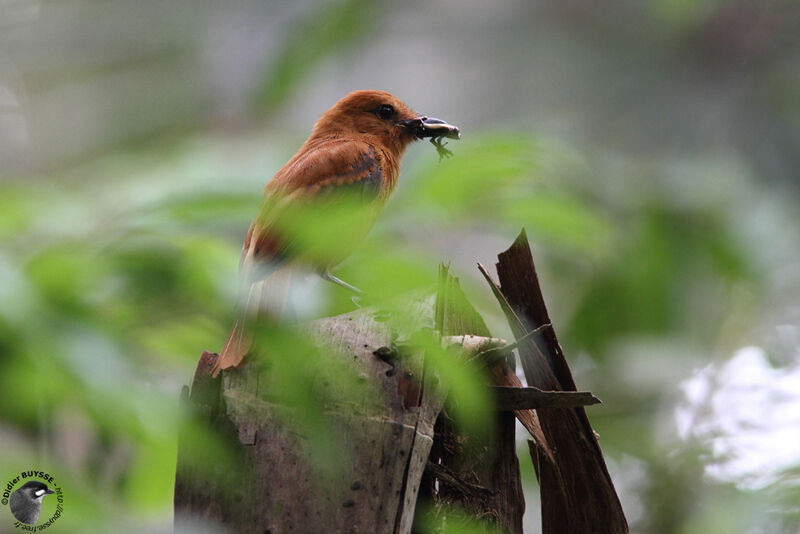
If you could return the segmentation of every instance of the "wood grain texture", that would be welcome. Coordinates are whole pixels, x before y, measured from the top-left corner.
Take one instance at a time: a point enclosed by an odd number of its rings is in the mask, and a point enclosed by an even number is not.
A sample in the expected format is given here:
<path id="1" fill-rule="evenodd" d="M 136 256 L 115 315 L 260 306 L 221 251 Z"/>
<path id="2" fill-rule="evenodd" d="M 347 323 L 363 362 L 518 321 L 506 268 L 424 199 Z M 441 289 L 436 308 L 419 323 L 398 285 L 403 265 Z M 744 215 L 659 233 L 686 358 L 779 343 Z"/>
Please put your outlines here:
<path id="1" fill-rule="evenodd" d="M 236 533 L 341 532 L 409 533 L 411 529 L 420 482 L 433 440 L 434 423 L 441 407 L 441 397 L 424 382 L 418 404 L 406 409 L 398 383 L 398 372 L 386 374 L 393 367 L 372 354 L 377 348 L 391 344 L 391 333 L 385 323 L 375 322 L 370 311 L 365 310 L 313 322 L 300 328 L 331 358 L 338 358 L 355 368 L 363 387 L 338 396 L 333 390 L 342 383 L 320 376 L 311 387 L 320 395 L 329 387 L 326 399 L 348 398 L 345 404 L 328 403 L 322 416 L 336 431 L 337 443 L 343 444 L 335 461 L 338 468 L 334 477 L 318 471 L 312 453 L 314 436 L 307 435 L 295 424 L 293 410 L 269 400 L 272 378 L 264 367 L 251 364 L 223 373 L 222 378 L 214 380 L 198 369 L 189 403 L 203 399 L 196 412 L 232 444 L 237 456 L 236 467 L 201 472 L 187 460 L 202 455 L 184 435 L 181 440 L 175 498 L 176 526 L 188 517 L 208 519 Z M 215 390 L 221 398 L 216 413 L 210 412 Z M 433 322 L 430 303 L 428 314 L 421 319 Z"/>
<path id="2" fill-rule="evenodd" d="M 190 462 L 206 453 L 187 436 L 181 435 L 175 498 L 176 526 L 189 525 L 187 518 L 201 518 L 237 533 L 322 532 L 360 532 L 403 533 L 416 532 L 416 514 L 421 500 L 445 516 L 454 505 L 475 519 L 510 533 L 521 533 L 524 502 L 516 452 L 514 412 L 541 442 L 545 441 L 534 410 L 499 411 L 489 433 L 471 436 L 455 430 L 450 419 L 441 413 L 445 392 L 437 390 L 439 381 L 424 365 L 424 351 L 411 345 L 394 346 L 396 333 L 368 309 L 299 326 L 327 357 L 354 367 L 361 385 L 328 380 L 321 369 L 308 387 L 328 400 L 321 415 L 336 431 L 336 440 L 341 446 L 335 476 L 321 474 L 315 466 L 315 439 L 294 423 L 294 411 L 281 403 L 270 367 L 253 361 L 214 380 L 208 373 L 217 355 L 204 352 L 187 403 L 201 423 L 214 429 L 237 455 L 225 465 L 212 455 L 202 470 Z M 468 338 L 463 336 L 488 336 L 487 326 L 463 294 L 457 280 L 443 268 L 438 296 L 407 303 L 416 321 L 401 338 L 412 339 L 411 333 L 437 331 L 444 336 L 457 336 L 443 340 L 446 345 L 498 347 L 502 340 Z M 508 361 L 501 357 L 488 363 L 486 383 L 507 386 L 521 386 Z M 464 360 L 478 357 L 467 349 Z"/>
<path id="3" fill-rule="evenodd" d="M 531 452 L 541 487 L 542 505 L 542 530 L 544 534 L 577 533 L 619 534 L 628 532 L 627 523 L 596 437 L 583 407 L 568 408 L 549 408 L 537 412 L 547 442 L 552 450 L 554 461 L 549 461 L 540 447 L 531 445 Z M 518 340 L 540 327 L 551 323 L 540 287 L 530 248 L 524 230 L 511 247 L 499 255 L 497 267 L 502 295 L 509 307 L 506 311 L 513 333 Z M 519 345 L 520 358 L 528 385 L 548 391 L 575 391 L 576 387 L 554 329 L 550 327 L 541 329 L 536 335 L 527 337 Z"/>
<path id="4" fill-rule="evenodd" d="M 500 411 L 491 431 L 483 436 L 467 435 L 456 430 L 449 419 L 442 414 L 437 422 L 435 440 L 430 462 L 436 466 L 425 475 L 426 493 L 434 507 L 458 506 L 476 518 L 512 534 L 522 533 L 522 518 L 525 507 L 518 462 L 515 449 L 515 423 L 513 414 Z M 490 337 L 488 328 L 481 317 L 468 301 L 460 287 L 458 279 L 450 275 L 448 268 L 440 269 L 440 284 L 436 305 L 436 327 L 442 336 L 457 336 L 467 334 Z M 505 361 L 493 367 L 509 367 Z M 492 380 L 491 372 L 487 377 L 487 382 Z"/>
<path id="5" fill-rule="evenodd" d="M 491 389 L 494 395 L 497 409 L 510 411 L 526 409 L 566 408 L 598 404 L 602 402 L 590 392 L 554 391 L 543 391 L 534 387 L 520 387 L 496 386 Z"/>

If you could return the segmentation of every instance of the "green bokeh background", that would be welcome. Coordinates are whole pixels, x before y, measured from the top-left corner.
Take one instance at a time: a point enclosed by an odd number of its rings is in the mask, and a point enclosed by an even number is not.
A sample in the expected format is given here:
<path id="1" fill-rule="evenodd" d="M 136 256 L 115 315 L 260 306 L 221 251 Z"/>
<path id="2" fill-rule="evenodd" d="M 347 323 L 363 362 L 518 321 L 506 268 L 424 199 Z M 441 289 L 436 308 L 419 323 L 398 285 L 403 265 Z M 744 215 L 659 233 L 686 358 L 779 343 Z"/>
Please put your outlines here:
<path id="1" fill-rule="evenodd" d="M 335 274 L 383 300 L 434 286 L 439 262 L 448 262 L 496 336 L 511 336 L 474 264 L 491 265 L 524 225 L 531 240 L 551 314 L 580 388 L 594 391 L 605 403 L 588 410 L 634 533 L 798 533 L 799 407 L 800 186 L 800 5 L 790 1 L 705 0 L 480 2 L 437 1 L 396 3 L 355 0 L 316 2 L 159 2 L 16 0 L 0 4 L 0 475 L 9 478 L 22 469 L 48 470 L 65 490 L 65 513 L 51 532 L 170 532 L 177 430 L 192 432 L 221 458 L 226 452 L 199 428 L 189 428 L 177 400 L 203 350 L 219 350 L 234 316 L 240 243 L 259 204 L 262 187 L 303 141 L 317 116 L 351 89 L 387 89 L 419 111 L 459 124 L 464 139 L 448 143 L 455 156 L 440 162 L 434 149 L 422 142 L 408 149 L 399 189 L 364 245 Z M 538 532 L 536 481 L 523 442 L 519 445 L 528 501 L 526 532 Z M 315 312 L 321 316 L 353 309 L 347 293 L 325 286 Z M 314 424 L 315 401 L 298 393 L 296 400 Z M 467 375 L 454 392 L 470 399 L 474 386 Z M 0 510 L 0 531 L 11 525 Z M 42 518 L 56 506 L 46 500 Z"/>

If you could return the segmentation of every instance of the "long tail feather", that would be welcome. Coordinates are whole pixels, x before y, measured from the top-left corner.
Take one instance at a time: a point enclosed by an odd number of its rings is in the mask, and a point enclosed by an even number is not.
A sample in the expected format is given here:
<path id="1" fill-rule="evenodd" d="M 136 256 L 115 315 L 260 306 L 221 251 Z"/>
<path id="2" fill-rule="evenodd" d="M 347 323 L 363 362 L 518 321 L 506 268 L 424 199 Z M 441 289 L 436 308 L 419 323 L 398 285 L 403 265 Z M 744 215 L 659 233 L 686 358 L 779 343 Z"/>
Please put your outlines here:
<path id="1" fill-rule="evenodd" d="M 237 319 L 211 371 L 212 377 L 216 377 L 222 370 L 233 368 L 240 366 L 251 347 L 252 341 L 248 335 L 244 332 L 244 326 Z"/>
<path id="2" fill-rule="evenodd" d="M 212 376 L 216 377 L 222 370 L 239 367 L 253 347 L 253 338 L 247 331 L 247 325 L 257 318 L 279 321 L 285 316 L 292 279 L 293 268 L 287 264 L 270 272 L 266 278 L 248 284 L 242 293 L 244 297 L 240 303 L 237 318 L 212 370 Z"/>

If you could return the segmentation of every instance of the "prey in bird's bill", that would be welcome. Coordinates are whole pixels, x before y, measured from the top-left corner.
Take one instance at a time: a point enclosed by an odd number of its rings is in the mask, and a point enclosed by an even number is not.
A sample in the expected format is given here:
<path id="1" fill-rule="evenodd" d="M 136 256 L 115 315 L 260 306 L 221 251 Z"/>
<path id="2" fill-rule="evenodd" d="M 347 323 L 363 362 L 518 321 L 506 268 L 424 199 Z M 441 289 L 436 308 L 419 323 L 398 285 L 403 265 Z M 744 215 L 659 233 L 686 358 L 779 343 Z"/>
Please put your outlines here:
<path id="1" fill-rule="evenodd" d="M 442 137 L 432 137 L 430 140 L 431 144 L 433 144 L 436 149 L 440 159 L 440 161 L 445 158 L 450 158 L 454 153 L 445 147 L 446 143 L 442 141 Z"/>

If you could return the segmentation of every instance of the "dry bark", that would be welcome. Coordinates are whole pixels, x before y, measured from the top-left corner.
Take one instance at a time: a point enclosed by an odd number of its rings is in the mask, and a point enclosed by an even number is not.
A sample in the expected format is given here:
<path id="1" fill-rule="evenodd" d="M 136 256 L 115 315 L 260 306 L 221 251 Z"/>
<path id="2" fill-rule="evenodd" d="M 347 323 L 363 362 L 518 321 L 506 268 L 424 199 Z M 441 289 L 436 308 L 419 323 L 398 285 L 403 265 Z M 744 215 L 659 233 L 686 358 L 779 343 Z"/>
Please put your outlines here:
<path id="1" fill-rule="evenodd" d="M 378 348 L 391 345 L 391 334 L 384 323 L 377 322 L 367 310 L 349 314 L 320 320 L 301 327 L 305 333 L 319 340 L 331 357 L 341 358 L 354 366 L 365 384 L 362 403 L 327 406 L 324 416 L 337 430 L 338 443 L 343 444 L 337 477 L 327 476 L 316 469 L 311 439 L 293 424 L 292 409 L 270 401 L 270 379 L 268 370 L 252 363 L 213 379 L 207 374 L 216 355 L 206 352 L 201 360 L 188 401 L 200 419 L 229 441 L 238 458 L 235 465 L 213 470 L 189 460 L 203 455 L 191 439 L 183 435 L 179 445 L 179 460 L 175 496 L 176 526 L 186 518 L 211 520 L 236 533 L 333 532 L 353 532 L 408 533 L 411 529 L 419 485 L 433 439 L 433 427 L 442 403 L 431 387 L 417 387 L 418 396 L 409 403 L 400 384 L 407 376 L 373 354 Z M 321 380 L 316 388 L 337 387 L 336 381 Z M 206 462 L 212 466 L 220 459 L 209 456 Z M 380 403 L 373 395 L 379 390 Z"/>
<path id="2" fill-rule="evenodd" d="M 619 534 L 628 532 L 627 523 L 612 481 L 605 464 L 599 444 L 583 407 L 549 408 L 537 410 L 545 440 L 550 450 L 546 450 L 537 443 L 529 443 L 535 469 L 540 482 L 542 514 L 542 530 L 544 534 L 577 533 Z M 499 255 L 497 267 L 500 286 L 494 284 L 486 271 L 482 270 L 493 288 L 508 318 L 512 331 L 519 341 L 519 354 L 528 385 L 547 391 L 576 391 L 576 386 L 549 317 L 526 236 L 524 230 L 511 247 Z"/>
<path id="3" fill-rule="evenodd" d="M 450 419 L 443 413 L 437 421 L 434 442 L 428 469 L 423 480 L 424 494 L 436 512 L 446 514 L 449 507 L 456 506 L 476 518 L 510 533 L 522 533 L 522 519 L 525 507 L 518 462 L 515 449 L 515 429 L 514 414 L 507 412 L 499 412 L 492 431 L 482 436 L 464 434 L 455 429 Z M 466 335 L 489 336 L 489 331 L 483 320 L 464 295 L 457 278 L 452 277 L 446 267 L 440 270 L 440 283 L 436 305 L 436 328 L 443 336 Z M 500 361 L 491 367 L 498 369 L 509 369 L 507 361 Z M 493 370 L 486 381 L 492 381 Z"/>
<path id="4" fill-rule="evenodd" d="M 457 434 L 447 416 L 438 418 L 446 393 L 433 385 L 439 381 L 423 364 L 424 354 L 410 345 L 395 348 L 389 324 L 368 309 L 299 326 L 301 332 L 318 341 L 328 357 L 337 358 L 354 365 L 365 386 L 360 397 L 348 404 L 326 406 L 325 416 L 338 430 L 339 442 L 345 445 L 339 464 L 343 472 L 328 478 L 315 471 L 313 440 L 292 423 L 292 409 L 279 404 L 270 393 L 272 384 L 268 366 L 253 361 L 214 380 L 209 373 L 216 355 L 204 352 L 186 400 L 200 422 L 222 436 L 236 453 L 235 462 L 222 465 L 213 455 L 200 465 L 192 461 L 205 453 L 187 436 L 181 436 L 175 497 L 176 525 L 189 524 L 188 518 L 210 520 L 233 532 L 249 533 L 320 532 L 355 532 L 408 533 L 416 530 L 414 523 L 420 487 L 438 514 L 450 514 L 452 504 L 476 519 L 515 534 L 522 532 L 523 497 L 515 448 L 513 413 L 498 411 L 494 431 L 480 437 Z M 463 296 L 456 280 L 443 271 L 442 286 L 434 307 L 432 298 L 414 303 L 418 320 L 415 331 L 434 331 L 434 327 L 445 335 L 488 335 L 484 322 Z M 466 360 L 480 347 L 495 348 L 499 340 L 460 339 Z M 319 377 L 314 388 L 336 388 L 338 383 Z M 430 455 L 436 421 L 436 452 Z M 457 339 L 449 338 L 444 344 L 452 346 Z M 353 401 L 353 390 L 346 396 Z"/>
<path id="5" fill-rule="evenodd" d="M 437 332 L 446 344 L 489 348 L 478 355 L 465 354 L 465 365 L 481 361 L 498 409 L 491 432 L 472 436 L 456 429 L 442 407 L 446 394 L 424 362 L 424 351 L 407 345 L 399 355 L 389 323 L 369 308 L 296 327 L 328 357 L 351 367 L 359 385 L 327 379 L 321 369 L 312 386 L 314 393 L 331 399 L 319 415 L 336 430 L 338 449 L 332 444 L 314 448 L 319 436 L 310 435 L 295 421 L 296 410 L 271 393 L 276 384 L 269 367 L 254 360 L 215 379 L 209 374 L 218 355 L 206 352 L 201 358 L 190 390 L 184 387 L 183 401 L 199 425 L 216 433 L 228 447 L 229 457 L 210 450 L 187 429 L 180 435 L 175 493 L 176 526 L 191 529 L 199 518 L 237 533 L 336 532 L 410 533 L 418 531 L 418 512 L 424 508 L 439 516 L 451 514 L 453 506 L 478 521 L 513 534 L 522 534 L 522 518 L 525 507 L 515 446 L 515 415 L 532 435 L 531 453 L 541 486 L 543 533 L 625 533 L 628 528 L 597 442 L 582 406 L 600 402 L 588 392 L 577 392 L 545 307 L 524 232 L 510 250 L 500 255 L 498 270 L 502 286 L 492 285 L 518 341 L 498 349 L 496 339 L 479 340 L 457 336 L 489 336 L 488 329 L 446 268 L 441 269 L 437 297 L 414 302 L 415 332 Z M 335 476 L 319 468 L 317 452 L 339 450 Z M 529 388 L 523 388 L 513 369 L 513 347 L 519 351 Z"/>

